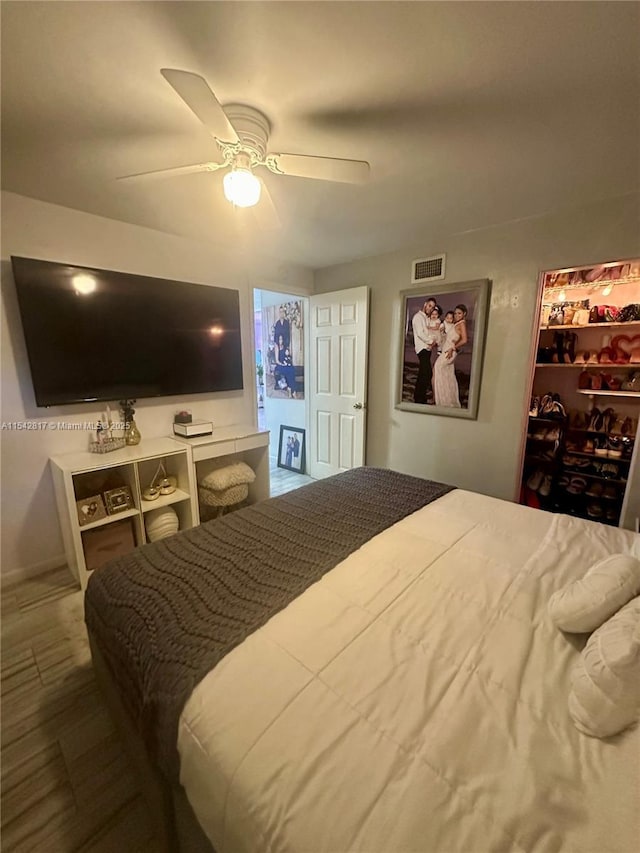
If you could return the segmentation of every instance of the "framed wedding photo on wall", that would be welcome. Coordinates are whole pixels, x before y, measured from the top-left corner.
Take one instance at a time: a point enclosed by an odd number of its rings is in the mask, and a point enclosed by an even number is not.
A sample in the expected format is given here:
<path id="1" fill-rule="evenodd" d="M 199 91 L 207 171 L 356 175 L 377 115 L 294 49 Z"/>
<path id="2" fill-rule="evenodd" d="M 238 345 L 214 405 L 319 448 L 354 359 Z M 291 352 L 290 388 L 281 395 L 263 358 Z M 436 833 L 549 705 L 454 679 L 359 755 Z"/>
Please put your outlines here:
<path id="1" fill-rule="evenodd" d="M 488 278 L 447 285 L 440 283 L 416 287 L 400 292 L 401 306 L 401 324 L 396 401 L 396 408 L 405 411 L 475 419 L 477 415 L 490 287 Z"/>

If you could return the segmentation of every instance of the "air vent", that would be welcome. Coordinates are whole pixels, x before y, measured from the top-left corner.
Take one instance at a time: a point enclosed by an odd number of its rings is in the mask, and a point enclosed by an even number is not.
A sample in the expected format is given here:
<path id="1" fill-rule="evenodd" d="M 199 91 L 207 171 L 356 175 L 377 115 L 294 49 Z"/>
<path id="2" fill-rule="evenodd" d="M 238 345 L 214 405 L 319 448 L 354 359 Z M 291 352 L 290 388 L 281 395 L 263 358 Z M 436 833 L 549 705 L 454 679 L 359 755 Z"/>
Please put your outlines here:
<path id="1" fill-rule="evenodd" d="M 426 258 L 415 260 L 412 263 L 412 272 L 411 283 L 414 284 L 429 281 L 440 280 L 445 278 L 445 260 L 446 256 L 443 254 Z"/>

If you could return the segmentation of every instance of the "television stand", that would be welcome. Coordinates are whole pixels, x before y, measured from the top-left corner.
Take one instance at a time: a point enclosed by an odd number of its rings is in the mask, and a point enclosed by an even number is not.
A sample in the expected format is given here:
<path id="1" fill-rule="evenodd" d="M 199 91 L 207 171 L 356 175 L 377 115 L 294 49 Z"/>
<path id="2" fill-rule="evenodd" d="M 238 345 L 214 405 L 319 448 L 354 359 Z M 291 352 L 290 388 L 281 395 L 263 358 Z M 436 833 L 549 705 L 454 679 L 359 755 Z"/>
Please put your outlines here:
<path id="1" fill-rule="evenodd" d="M 256 479 L 249 487 L 248 500 L 251 504 L 270 497 L 269 463 L 269 432 L 250 426 L 234 426 L 215 428 L 212 435 L 190 438 L 176 437 L 143 439 L 139 446 L 129 446 L 106 454 L 97 454 L 86 451 L 59 455 L 50 458 L 54 486 L 67 563 L 82 589 L 86 588 L 91 571 L 98 568 L 101 562 L 126 552 L 148 541 L 145 524 L 145 513 L 171 504 L 178 516 L 180 531 L 200 524 L 197 481 L 222 462 L 244 461 L 255 471 Z M 174 492 L 151 501 L 143 499 L 143 493 L 154 477 L 161 462 L 167 473 L 177 479 L 177 487 Z M 108 514 L 104 493 L 114 491 L 114 486 L 128 503 Z M 78 503 L 93 498 L 95 520 L 84 519 Z"/>
<path id="2" fill-rule="evenodd" d="M 148 541 L 145 522 L 146 513 L 170 505 L 177 515 L 180 531 L 199 524 L 197 493 L 193 465 L 189 449 L 179 442 L 168 438 L 150 438 L 135 446 L 129 446 L 103 455 L 86 451 L 57 455 L 50 459 L 58 512 L 68 566 L 83 590 L 87 587 L 90 572 L 114 557 L 128 552 Z M 161 463 L 168 475 L 176 478 L 176 490 L 149 502 L 142 494 L 154 478 Z M 93 511 L 94 516 L 84 516 L 81 508 L 86 505 Z"/>

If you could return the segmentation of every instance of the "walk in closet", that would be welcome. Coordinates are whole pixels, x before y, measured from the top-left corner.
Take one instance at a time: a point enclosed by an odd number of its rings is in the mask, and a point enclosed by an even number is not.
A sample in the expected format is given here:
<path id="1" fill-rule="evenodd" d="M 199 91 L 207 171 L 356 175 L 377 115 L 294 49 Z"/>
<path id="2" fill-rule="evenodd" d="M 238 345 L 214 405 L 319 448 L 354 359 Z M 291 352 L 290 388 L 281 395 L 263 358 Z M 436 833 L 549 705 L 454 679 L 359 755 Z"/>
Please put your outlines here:
<path id="1" fill-rule="evenodd" d="M 640 409 L 640 260 L 624 260 L 603 264 L 542 272 L 540 284 L 539 326 L 532 360 L 529 410 L 522 446 L 520 503 L 636 530 L 640 513 L 640 455 L 637 438 Z"/>

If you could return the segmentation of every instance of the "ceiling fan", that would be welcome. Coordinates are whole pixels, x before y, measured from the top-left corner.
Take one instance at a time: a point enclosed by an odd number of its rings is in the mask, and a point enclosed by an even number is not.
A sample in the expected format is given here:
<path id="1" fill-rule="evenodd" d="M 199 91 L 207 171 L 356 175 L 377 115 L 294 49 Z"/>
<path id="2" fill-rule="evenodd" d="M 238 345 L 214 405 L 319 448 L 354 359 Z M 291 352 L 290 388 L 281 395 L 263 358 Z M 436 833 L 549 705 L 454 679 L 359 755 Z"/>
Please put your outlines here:
<path id="1" fill-rule="evenodd" d="M 270 124 L 266 116 L 255 108 L 241 104 L 230 104 L 222 106 L 203 77 L 191 72 L 166 68 L 161 70 L 162 75 L 213 136 L 220 151 L 220 159 L 206 162 L 124 176 L 120 179 L 144 179 L 228 169 L 222 182 L 226 199 L 238 207 L 250 207 L 257 204 L 261 196 L 275 217 L 275 210 L 266 186 L 252 171 L 258 167 L 265 167 L 275 174 L 349 183 L 362 183 L 368 179 L 370 165 L 364 161 L 305 155 L 268 153 Z"/>

